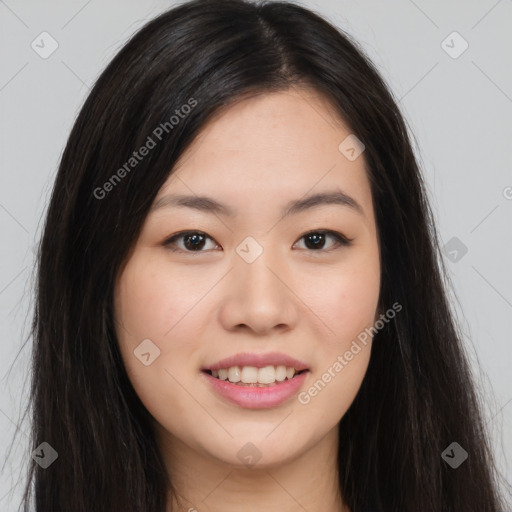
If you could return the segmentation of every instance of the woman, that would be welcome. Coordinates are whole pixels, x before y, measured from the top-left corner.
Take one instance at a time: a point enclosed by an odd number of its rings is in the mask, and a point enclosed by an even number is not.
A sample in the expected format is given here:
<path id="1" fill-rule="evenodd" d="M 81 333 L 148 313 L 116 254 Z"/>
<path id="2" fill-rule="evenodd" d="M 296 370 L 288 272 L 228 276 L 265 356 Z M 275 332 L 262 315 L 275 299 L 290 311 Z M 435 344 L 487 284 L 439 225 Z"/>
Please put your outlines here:
<path id="1" fill-rule="evenodd" d="M 444 289 L 437 233 L 404 121 L 381 76 L 348 36 L 305 8 L 283 2 L 255 4 L 239 0 L 191 1 L 167 11 L 143 27 L 122 49 L 99 78 L 76 121 L 64 152 L 50 203 L 40 249 L 35 317 L 32 395 L 34 456 L 24 501 L 27 506 L 33 481 L 36 511 L 110 511 L 245 510 L 496 512 L 502 506 L 495 481 L 496 472 L 463 348 Z"/>

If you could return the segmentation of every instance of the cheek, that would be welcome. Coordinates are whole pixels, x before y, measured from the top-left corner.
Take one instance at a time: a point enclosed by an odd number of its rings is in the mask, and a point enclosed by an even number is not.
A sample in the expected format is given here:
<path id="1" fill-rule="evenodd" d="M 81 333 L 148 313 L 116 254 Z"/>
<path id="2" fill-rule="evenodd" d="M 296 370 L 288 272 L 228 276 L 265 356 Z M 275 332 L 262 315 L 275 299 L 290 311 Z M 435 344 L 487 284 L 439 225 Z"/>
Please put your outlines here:
<path id="1" fill-rule="evenodd" d="M 314 296 L 310 297 L 311 309 L 323 320 L 325 336 L 319 336 L 318 352 L 319 356 L 317 365 L 306 388 L 299 398 L 299 402 L 315 414 L 319 414 L 325 424 L 334 425 L 344 416 L 355 398 L 366 373 L 370 359 L 372 340 L 370 328 L 374 325 L 380 286 L 379 273 L 375 271 L 357 271 L 353 272 L 330 274 L 330 279 L 325 281 Z"/>
<path id="2" fill-rule="evenodd" d="M 195 295 L 184 297 L 186 286 L 178 276 L 167 273 L 155 262 L 142 257 L 131 259 L 117 283 L 115 297 L 116 329 L 121 353 L 125 368 L 134 388 L 144 404 L 151 410 L 155 401 L 173 402 L 179 404 L 172 395 L 176 392 L 176 380 L 181 381 L 190 370 L 191 356 L 197 348 L 193 345 L 199 337 L 194 334 L 194 324 L 188 322 L 188 314 Z M 180 343 L 172 342 L 178 336 Z"/>
<path id="3" fill-rule="evenodd" d="M 323 337 L 324 342 L 320 344 L 321 360 L 312 380 L 299 401 L 307 407 L 311 407 L 316 411 L 320 411 L 327 423 L 335 423 L 344 415 L 354 400 L 366 373 L 371 353 L 371 332 L 368 328 L 374 325 L 380 290 L 380 267 L 377 250 L 364 253 L 360 252 L 344 264 L 338 271 L 316 276 L 317 287 L 314 295 L 310 295 L 311 307 L 328 328 L 329 334 Z M 305 285 L 312 289 L 312 281 Z"/>
<path id="4" fill-rule="evenodd" d="M 356 355 L 351 350 L 347 352 L 352 354 L 350 361 L 346 357 L 347 351 L 333 354 L 325 360 L 325 364 L 315 372 L 314 378 L 310 379 L 303 392 L 298 395 L 298 400 L 309 414 L 318 415 L 324 424 L 331 426 L 337 424 L 351 406 L 359 390 L 365 376 L 369 361 L 371 350 L 370 344 L 365 345 L 360 343 Z"/>
<path id="5" fill-rule="evenodd" d="M 116 316 L 123 326 L 117 325 L 119 345 L 124 365 L 129 379 L 138 397 L 158 425 L 165 425 L 165 430 L 186 438 L 191 425 L 202 425 L 204 421 L 204 411 L 190 396 L 188 389 L 191 375 L 197 371 L 196 355 L 201 337 L 198 332 L 200 328 L 196 315 L 207 315 L 199 301 L 208 289 L 207 283 L 201 286 L 194 286 L 190 279 L 169 270 L 159 263 L 141 257 L 130 260 L 118 282 L 115 306 Z M 150 354 L 155 349 L 157 355 L 154 359 L 150 356 L 150 364 L 145 365 L 134 352 L 141 354 L 138 348 L 143 340 L 148 339 L 155 345 L 148 345 Z"/>
<path id="6" fill-rule="evenodd" d="M 303 273 L 309 277 L 301 280 L 300 285 L 304 301 L 315 315 L 322 320 L 325 333 L 326 348 L 332 346 L 334 350 L 344 350 L 360 334 L 374 323 L 377 309 L 380 289 L 380 269 L 377 255 L 373 253 L 363 254 L 354 252 L 353 256 L 338 267 L 327 271 L 323 268 L 311 273 Z"/>
<path id="7" fill-rule="evenodd" d="M 131 338 L 141 340 L 147 338 L 161 340 L 164 344 L 204 292 L 200 286 L 196 286 L 182 274 L 169 271 L 169 266 L 154 258 L 144 256 L 144 251 L 140 250 L 140 255 L 129 262 L 119 280 L 116 290 L 116 316 Z"/>

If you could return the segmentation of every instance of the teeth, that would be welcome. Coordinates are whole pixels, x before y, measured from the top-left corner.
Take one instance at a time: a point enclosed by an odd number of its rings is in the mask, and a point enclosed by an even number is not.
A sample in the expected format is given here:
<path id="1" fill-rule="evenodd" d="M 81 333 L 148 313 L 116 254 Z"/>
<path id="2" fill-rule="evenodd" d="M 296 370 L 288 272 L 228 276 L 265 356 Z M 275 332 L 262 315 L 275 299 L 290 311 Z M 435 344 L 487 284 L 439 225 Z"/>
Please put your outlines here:
<path id="1" fill-rule="evenodd" d="M 241 373 L 241 381 L 244 383 L 257 383 L 258 381 L 258 368 L 254 367 L 247 366 L 242 368 Z"/>
<path id="2" fill-rule="evenodd" d="M 265 384 L 269 384 L 275 382 L 276 378 L 275 374 L 276 370 L 274 366 L 267 366 L 258 370 L 257 379 L 259 383 Z"/>
<path id="3" fill-rule="evenodd" d="M 224 369 L 212 370 L 212 376 L 224 380 L 234 383 L 245 384 L 271 384 L 284 381 L 286 379 L 292 379 L 297 372 L 295 368 L 282 365 L 276 366 L 271 365 L 261 368 L 257 368 L 253 366 L 246 366 L 242 367 L 236 366 Z"/>
<path id="4" fill-rule="evenodd" d="M 285 380 L 287 376 L 287 371 L 285 366 L 281 365 L 279 366 L 278 367 L 277 365 L 275 374 L 276 376 L 276 380 L 280 382 Z"/>
<path id="5" fill-rule="evenodd" d="M 241 372 L 239 367 L 235 366 L 228 369 L 227 376 L 228 380 L 233 383 L 240 382 L 241 380 Z"/>

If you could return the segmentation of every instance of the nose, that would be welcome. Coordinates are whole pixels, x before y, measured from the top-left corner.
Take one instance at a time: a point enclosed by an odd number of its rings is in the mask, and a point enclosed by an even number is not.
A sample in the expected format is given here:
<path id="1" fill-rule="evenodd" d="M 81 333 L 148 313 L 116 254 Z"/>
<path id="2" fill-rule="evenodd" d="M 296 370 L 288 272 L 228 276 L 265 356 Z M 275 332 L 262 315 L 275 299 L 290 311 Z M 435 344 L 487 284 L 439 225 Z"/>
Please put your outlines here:
<path id="1" fill-rule="evenodd" d="M 248 330 L 260 335 L 268 335 L 275 331 L 283 332 L 294 328 L 299 317 L 298 300 L 289 282 L 291 279 L 283 262 L 270 257 L 270 251 L 265 250 L 254 262 L 248 263 L 234 254 L 234 269 L 229 274 L 229 280 L 226 285 L 224 297 L 220 312 L 220 320 L 226 330 Z"/>

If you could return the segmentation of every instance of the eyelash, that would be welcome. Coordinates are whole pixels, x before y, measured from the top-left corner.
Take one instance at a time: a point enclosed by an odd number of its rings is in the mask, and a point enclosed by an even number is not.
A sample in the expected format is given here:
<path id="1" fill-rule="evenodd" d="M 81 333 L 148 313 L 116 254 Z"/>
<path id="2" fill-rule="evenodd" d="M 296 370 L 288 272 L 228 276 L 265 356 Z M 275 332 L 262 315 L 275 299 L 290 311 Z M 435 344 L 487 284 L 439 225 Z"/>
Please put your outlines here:
<path id="1" fill-rule="evenodd" d="M 310 249 L 306 248 L 307 251 L 312 252 L 330 252 L 339 248 L 342 247 L 350 246 L 353 240 L 346 237 L 340 233 L 331 230 L 319 229 L 310 231 L 301 236 L 298 241 L 299 241 L 311 235 L 318 234 L 322 234 L 331 236 L 335 240 L 337 245 L 333 248 L 329 249 Z M 166 239 L 163 243 L 163 245 L 173 252 L 179 252 L 191 254 L 200 254 L 208 251 L 203 250 L 193 251 L 174 248 L 172 246 L 177 239 L 192 235 L 201 235 L 206 238 L 214 241 L 214 239 L 202 231 L 195 231 L 183 231 L 175 234 Z"/>

